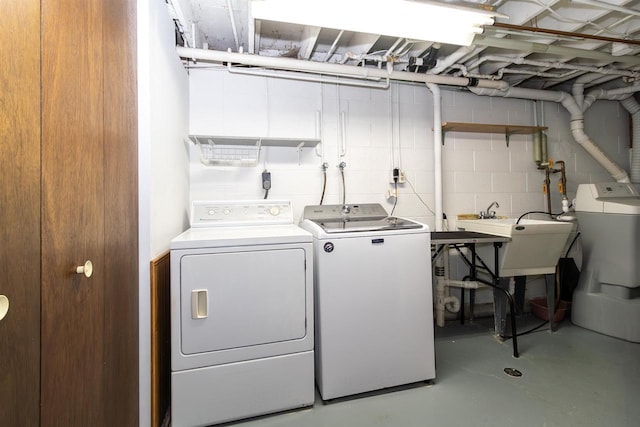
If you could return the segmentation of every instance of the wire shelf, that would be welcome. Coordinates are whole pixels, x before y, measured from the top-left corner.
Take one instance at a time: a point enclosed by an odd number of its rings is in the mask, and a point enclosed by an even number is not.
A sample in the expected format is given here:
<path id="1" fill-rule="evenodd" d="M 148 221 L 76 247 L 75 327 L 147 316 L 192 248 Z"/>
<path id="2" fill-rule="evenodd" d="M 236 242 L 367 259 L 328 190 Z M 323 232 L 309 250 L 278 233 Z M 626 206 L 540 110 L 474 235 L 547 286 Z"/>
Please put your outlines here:
<path id="1" fill-rule="evenodd" d="M 312 138 L 257 137 L 221 136 L 201 135 L 190 135 L 189 138 L 194 144 L 198 146 L 201 154 L 200 159 L 203 164 L 209 166 L 257 166 L 259 161 L 260 153 L 262 147 L 282 147 L 295 148 L 299 155 L 303 147 L 315 147 L 320 143 L 320 139 Z"/>
<path id="2" fill-rule="evenodd" d="M 261 147 L 261 143 L 259 139 L 252 145 L 240 145 L 218 144 L 212 139 L 208 138 L 204 140 L 198 138 L 196 141 L 201 153 L 201 162 L 206 165 L 213 166 L 235 166 L 252 167 L 258 165 Z"/>

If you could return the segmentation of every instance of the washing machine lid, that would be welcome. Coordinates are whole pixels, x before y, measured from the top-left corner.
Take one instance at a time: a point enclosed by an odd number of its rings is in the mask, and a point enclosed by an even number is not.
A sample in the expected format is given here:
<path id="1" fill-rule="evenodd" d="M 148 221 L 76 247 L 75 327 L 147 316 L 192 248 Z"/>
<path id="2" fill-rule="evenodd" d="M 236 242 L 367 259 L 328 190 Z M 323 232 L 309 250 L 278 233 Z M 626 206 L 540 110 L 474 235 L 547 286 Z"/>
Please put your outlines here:
<path id="1" fill-rule="evenodd" d="M 388 232 L 413 229 L 423 229 L 425 225 L 408 219 L 389 216 L 386 211 L 380 204 L 374 203 L 367 204 L 325 205 L 305 206 L 301 220 L 301 225 L 313 232 L 320 228 L 325 234 L 369 232 Z M 309 223 L 314 224 L 314 227 L 308 227 Z"/>
<path id="2" fill-rule="evenodd" d="M 577 189 L 575 210 L 578 212 L 586 212 L 616 214 L 640 215 L 640 193 L 633 184 L 613 182 L 608 183 L 580 184 Z"/>
<path id="3" fill-rule="evenodd" d="M 393 231 L 397 230 L 423 228 L 422 224 L 404 218 L 392 217 L 385 217 L 378 219 L 366 219 L 344 220 L 335 220 L 331 221 L 313 220 L 327 233 L 363 232 L 380 231 Z"/>

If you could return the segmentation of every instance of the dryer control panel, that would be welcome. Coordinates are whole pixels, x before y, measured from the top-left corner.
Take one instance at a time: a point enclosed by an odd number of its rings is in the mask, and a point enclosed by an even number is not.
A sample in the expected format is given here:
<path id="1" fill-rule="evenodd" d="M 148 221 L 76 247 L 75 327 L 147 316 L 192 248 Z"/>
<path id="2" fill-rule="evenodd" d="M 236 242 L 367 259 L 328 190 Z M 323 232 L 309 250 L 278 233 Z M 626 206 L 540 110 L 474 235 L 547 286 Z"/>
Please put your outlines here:
<path id="1" fill-rule="evenodd" d="M 293 215 L 290 201 L 276 200 L 238 200 L 236 201 L 193 201 L 191 211 L 191 227 L 203 227 L 264 225 L 293 224 Z"/>

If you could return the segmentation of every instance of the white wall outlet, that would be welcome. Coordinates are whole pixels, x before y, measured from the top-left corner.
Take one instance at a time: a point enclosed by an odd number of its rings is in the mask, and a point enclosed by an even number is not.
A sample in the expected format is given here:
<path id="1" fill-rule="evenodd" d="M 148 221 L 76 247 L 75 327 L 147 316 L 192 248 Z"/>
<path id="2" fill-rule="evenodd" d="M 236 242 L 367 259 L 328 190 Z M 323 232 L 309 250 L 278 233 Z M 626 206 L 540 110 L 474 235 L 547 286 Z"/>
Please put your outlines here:
<path id="1" fill-rule="evenodd" d="M 402 184 L 406 183 L 406 180 L 405 173 L 403 170 L 399 170 L 398 183 L 398 184 Z M 390 177 L 390 183 L 394 185 L 394 181 L 393 172 L 392 170 Z"/>

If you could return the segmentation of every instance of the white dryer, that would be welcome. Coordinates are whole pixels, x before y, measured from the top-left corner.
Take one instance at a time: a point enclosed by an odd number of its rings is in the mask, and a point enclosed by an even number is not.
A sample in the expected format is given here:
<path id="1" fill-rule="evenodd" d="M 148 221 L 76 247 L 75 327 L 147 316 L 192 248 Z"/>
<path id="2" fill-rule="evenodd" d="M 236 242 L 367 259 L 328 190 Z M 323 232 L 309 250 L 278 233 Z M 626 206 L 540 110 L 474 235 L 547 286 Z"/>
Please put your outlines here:
<path id="1" fill-rule="evenodd" d="M 192 227 L 171 241 L 171 410 L 173 426 L 203 426 L 310 405 L 314 403 L 314 337 L 312 235 L 293 224 L 292 207 L 288 201 L 256 201 L 192 202 Z"/>
<path id="2" fill-rule="evenodd" d="M 435 378 L 435 371 L 432 290 L 430 247 L 430 231 L 426 225 L 406 219 L 389 216 L 380 204 L 306 206 L 300 225 L 314 235 L 314 256 L 316 319 L 316 380 L 321 396 L 325 400 L 427 380 Z"/>

